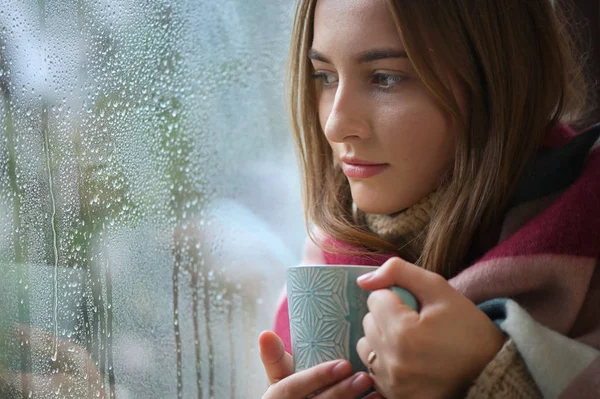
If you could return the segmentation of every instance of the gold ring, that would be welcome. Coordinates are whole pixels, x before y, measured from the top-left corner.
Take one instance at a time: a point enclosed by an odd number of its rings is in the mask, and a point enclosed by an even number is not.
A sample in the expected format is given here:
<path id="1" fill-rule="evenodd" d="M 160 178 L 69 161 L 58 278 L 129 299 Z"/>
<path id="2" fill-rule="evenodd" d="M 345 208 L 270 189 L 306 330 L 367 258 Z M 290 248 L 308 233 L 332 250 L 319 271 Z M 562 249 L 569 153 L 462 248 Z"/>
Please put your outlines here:
<path id="1" fill-rule="evenodd" d="M 375 373 L 372 367 L 371 366 L 372 364 L 375 360 L 377 356 L 375 352 L 376 351 L 371 351 L 368 356 L 367 360 L 369 373 L 373 375 L 375 375 Z"/>
<path id="2" fill-rule="evenodd" d="M 371 351 L 368 356 L 367 360 L 368 364 L 372 364 L 376 358 L 377 356 L 375 352 L 376 351 Z"/>

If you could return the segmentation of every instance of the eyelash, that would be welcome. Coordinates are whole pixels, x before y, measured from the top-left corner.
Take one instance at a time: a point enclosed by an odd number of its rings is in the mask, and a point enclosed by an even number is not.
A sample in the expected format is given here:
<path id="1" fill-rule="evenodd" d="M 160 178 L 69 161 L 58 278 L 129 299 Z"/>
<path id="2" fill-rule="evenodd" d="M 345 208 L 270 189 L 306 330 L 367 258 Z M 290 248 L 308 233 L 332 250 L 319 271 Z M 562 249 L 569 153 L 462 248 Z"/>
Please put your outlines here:
<path id="1" fill-rule="evenodd" d="M 383 86 L 376 84 L 380 90 L 387 91 L 394 89 L 396 87 L 406 79 L 405 77 L 398 75 L 387 74 L 379 73 L 375 73 L 370 77 L 373 79 L 377 78 L 382 79 L 387 79 L 395 81 L 388 86 Z M 325 80 L 333 75 L 328 73 L 322 72 L 318 72 L 310 76 L 313 80 L 318 81 L 322 88 L 324 89 L 332 87 L 337 82 L 331 83 L 327 83 Z"/>

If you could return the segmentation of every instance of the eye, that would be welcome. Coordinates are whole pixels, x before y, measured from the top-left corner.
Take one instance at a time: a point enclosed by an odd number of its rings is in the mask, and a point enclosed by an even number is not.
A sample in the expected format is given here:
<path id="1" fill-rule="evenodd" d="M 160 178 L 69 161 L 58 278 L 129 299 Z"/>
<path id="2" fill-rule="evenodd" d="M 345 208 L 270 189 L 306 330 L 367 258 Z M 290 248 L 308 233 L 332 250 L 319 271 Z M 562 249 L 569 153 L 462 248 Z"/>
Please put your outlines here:
<path id="1" fill-rule="evenodd" d="M 325 72 L 318 72 L 312 75 L 311 74 L 311 78 L 316 81 L 323 87 L 327 87 L 335 85 L 338 81 L 338 77 L 334 74 Z"/>
<path id="2" fill-rule="evenodd" d="M 384 89 L 390 89 L 396 86 L 400 83 L 405 79 L 403 76 L 397 75 L 393 75 L 380 73 L 376 73 L 372 75 L 372 83 Z"/>

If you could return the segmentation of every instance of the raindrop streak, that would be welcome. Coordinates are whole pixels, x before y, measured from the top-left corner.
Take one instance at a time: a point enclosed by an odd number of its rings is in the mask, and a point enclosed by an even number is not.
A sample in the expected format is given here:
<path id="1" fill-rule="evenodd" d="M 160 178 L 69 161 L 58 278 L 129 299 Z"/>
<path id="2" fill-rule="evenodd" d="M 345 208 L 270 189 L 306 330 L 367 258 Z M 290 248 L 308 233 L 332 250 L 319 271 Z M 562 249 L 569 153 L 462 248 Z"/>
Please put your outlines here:
<path id="1" fill-rule="evenodd" d="M 198 286 L 197 281 L 198 272 L 196 271 L 193 275 L 191 283 L 192 295 L 192 311 L 194 335 L 195 354 L 196 356 L 195 360 L 196 362 L 196 379 L 198 395 L 198 399 L 203 399 L 203 389 L 201 367 L 201 351 L 200 338 L 198 314 L 199 301 L 198 294 Z"/>
<path id="2" fill-rule="evenodd" d="M 235 314 L 234 316 L 235 308 L 233 301 L 229 308 L 228 315 L 229 328 L 228 329 L 229 333 L 230 363 L 231 367 L 230 378 L 230 398 L 236 398 L 235 383 L 236 370 L 235 353 L 235 348 L 234 327 L 233 329 Z"/>
<path id="3" fill-rule="evenodd" d="M 113 356 L 113 309 L 112 282 L 110 264 L 107 259 L 105 271 L 106 279 L 106 285 L 107 317 L 106 327 L 107 331 L 106 346 L 109 379 L 110 399 L 116 399 L 114 365 Z"/>
<path id="4" fill-rule="evenodd" d="M 176 346 L 177 388 L 177 395 L 178 399 L 183 399 L 183 387 L 182 364 L 182 354 L 181 352 L 182 346 L 180 334 L 180 329 L 178 319 L 178 301 L 179 291 L 178 287 L 179 281 L 179 270 L 180 268 L 179 261 L 174 261 L 173 274 L 173 300 L 174 322 L 173 321 Z"/>
<path id="5" fill-rule="evenodd" d="M 209 363 L 208 372 L 209 370 L 209 396 L 211 399 L 215 397 L 214 393 L 215 389 L 214 351 L 212 335 L 211 328 L 211 321 L 210 312 L 211 308 L 210 283 L 210 278 L 204 279 L 205 283 L 204 288 L 205 288 L 204 297 L 204 302 L 206 330 L 206 337 L 208 345 L 208 351 L 207 356 Z"/>
<path id="6" fill-rule="evenodd" d="M 47 120 L 48 122 L 48 115 L 47 108 L 44 107 L 42 119 L 43 121 L 42 133 L 44 137 L 44 149 L 46 158 L 48 173 L 48 178 L 49 190 L 52 208 L 51 222 L 54 257 L 53 284 L 53 314 L 54 334 L 53 351 L 52 360 L 54 363 L 57 359 L 58 345 L 58 271 L 58 250 L 57 239 L 56 216 L 56 205 L 53 188 L 54 188 L 53 183 L 52 166 L 50 154 L 48 131 Z"/>

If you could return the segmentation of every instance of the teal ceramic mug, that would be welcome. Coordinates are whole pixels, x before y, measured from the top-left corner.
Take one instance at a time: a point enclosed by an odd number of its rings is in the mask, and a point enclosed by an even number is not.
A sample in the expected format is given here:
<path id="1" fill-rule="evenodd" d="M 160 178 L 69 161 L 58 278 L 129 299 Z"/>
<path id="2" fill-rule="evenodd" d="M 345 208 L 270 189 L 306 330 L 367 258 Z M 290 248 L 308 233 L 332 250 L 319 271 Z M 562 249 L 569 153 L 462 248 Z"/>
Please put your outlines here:
<path id="1" fill-rule="evenodd" d="M 359 276 L 377 270 L 379 267 L 343 265 L 300 265 L 287 268 L 287 290 L 293 358 L 295 371 L 300 371 L 330 360 L 345 359 L 351 362 L 353 372 L 367 371 L 356 351 L 356 345 L 359 339 L 364 336 L 362 320 L 368 312 L 367 299 L 370 292 L 360 288 L 356 281 Z M 418 304 L 414 296 L 406 290 L 399 287 L 389 287 L 399 296 L 405 304 L 418 312 Z"/>

